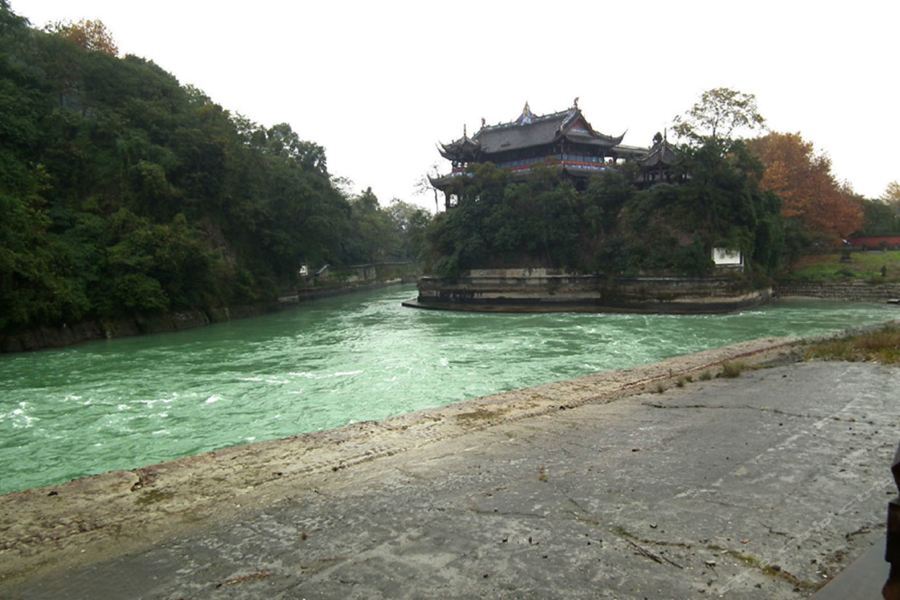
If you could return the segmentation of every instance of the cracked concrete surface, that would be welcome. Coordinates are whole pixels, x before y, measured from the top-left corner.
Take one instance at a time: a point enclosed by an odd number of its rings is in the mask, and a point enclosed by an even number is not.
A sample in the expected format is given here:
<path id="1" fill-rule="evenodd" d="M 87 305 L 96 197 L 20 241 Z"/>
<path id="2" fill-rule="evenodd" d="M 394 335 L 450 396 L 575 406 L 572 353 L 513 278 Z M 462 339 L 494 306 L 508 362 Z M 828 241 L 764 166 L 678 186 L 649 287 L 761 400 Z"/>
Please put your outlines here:
<path id="1" fill-rule="evenodd" d="M 397 597 L 750 598 L 805 598 L 884 534 L 885 504 L 893 492 L 889 467 L 900 429 L 900 369 L 871 364 L 811 362 L 745 372 L 740 378 L 697 381 L 665 391 L 571 402 L 548 387 L 541 389 L 553 410 L 534 411 L 515 419 L 489 403 L 457 407 L 462 434 L 437 436 L 430 443 L 395 452 L 381 439 L 379 459 L 344 463 L 289 479 L 277 494 L 242 495 L 243 506 L 215 513 L 204 508 L 192 527 L 169 495 L 158 499 L 184 530 L 155 540 L 152 521 L 126 520 L 99 542 L 71 535 L 67 561 L 30 562 L 19 555 L 52 552 L 49 542 L 9 546 L 0 556 L 24 567 L 0 582 L 0 596 L 16 598 L 393 598 Z M 166 495 L 165 472 L 146 486 Z M 130 538 L 154 540 L 153 545 L 129 543 Z M 391 430 L 402 436 L 402 425 L 394 421 Z M 107 552 L 96 552 L 95 543 L 107 544 Z M 85 557 L 79 560 L 78 543 L 84 543 Z"/>

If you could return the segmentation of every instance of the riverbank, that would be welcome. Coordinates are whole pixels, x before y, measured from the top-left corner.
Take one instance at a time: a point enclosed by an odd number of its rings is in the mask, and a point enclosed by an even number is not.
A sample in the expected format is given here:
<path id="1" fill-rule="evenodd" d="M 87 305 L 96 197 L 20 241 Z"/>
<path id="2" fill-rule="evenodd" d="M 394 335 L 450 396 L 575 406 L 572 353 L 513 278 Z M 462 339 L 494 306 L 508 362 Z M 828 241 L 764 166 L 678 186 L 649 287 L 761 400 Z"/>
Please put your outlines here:
<path id="1" fill-rule="evenodd" d="M 690 377 L 696 382 L 739 362 L 745 367 L 765 362 L 795 360 L 799 349 L 798 341 L 769 338 L 671 359 L 656 364 L 491 396 L 383 421 L 362 423 L 335 430 L 278 441 L 231 448 L 132 471 L 119 471 L 66 484 L 0 496 L 0 531 L 4 531 L 0 548 L 0 587 L 42 579 L 59 570 L 93 564 L 129 553 L 142 552 L 166 540 L 207 530 L 213 523 L 240 522 L 269 508 L 291 506 L 292 498 L 331 497 L 330 486 L 346 486 L 354 494 L 384 480 L 383 461 L 396 456 L 399 461 L 423 464 L 431 454 L 466 457 L 465 448 L 482 447 L 476 437 L 484 432 L 491 440 L 515 439 L 539 426 L 571 424 L 575 409 L 605 412 L 605 406 L 636 397 L 665 399 L 669 395 L 713 383 L 686 383 Z M 604 449 L 628 452 L 630 445 L 647 450 L 644 429 L 632 425 L 590 433 L 593 444 L 616 431 L 635 440 L 603 443 Z M 760 413 L 776 418 L 795 408 L 774 405 Z M 577 420 L 600 426 L 606 418 L 599 415 Z M 569 462 L 555 450 L 540 460 Z M 252 573 L 258 559 L 248 555 L 244 574 Z M 603 485 L 632 485 L 616 476 Z M 659 493 L 633 498 L 644 505 Z M 315 525 L 308 532 L 295 535 L 321 536 Z M 654 442 L 654 447 L 670 457 L 669 449 Z M 880 385 L 880 376 L 871 379 L 872 385 Z M 446 515 L 448 525 L 456 518 Z"/>
<path id="2" fill-rule="evenodd" d="M 684 316 L 570 313 L 507 315 L 409 310 L 400 305 L 414 290 L 407 285 L 319 300 L 291 310 L 181 332 L 99 341 L 65 349 L 0 356 L 0 494 L 118 469 L 130 469 L 231 446 L 335 428 L 354 422 L 375 420 L 491 394 L 645 364 L 760 337 L 819 335 L 838 331 L 850 324 L 878 324 L 898 315 L 895 306 L 802 301 L 779 303 L 721 316 Z"/>
<path id="3" fill-rule="evenodd" d="M 886 303 L 900 300 L 900 283 L 856 280 L 786 280 L 778 282 L 774 287 L 757 290 L 748 289 L 739 279 L 726 276 L 703 278 L 665 277 L 644 277 L 608 279 L 600 276 L 559 273 L 544 269 L 491 269 L 472 271 L 454 280 L 428 276 L 418 279 L 418 296 L 403 303 L 408 308 L 478 312 L 536 313 L 545 312 L 592 312 L 678 314 L 716 314 L 751 308 L 775 298 L 796 298 L 856 302 Z"/>
<path id="4" fill-rule="evenodd" d="M 127 318 L 94 320 L 58 327 L 43 327 L 16 333 L 0 334 L 0 353 L 23 352 L 65 347 L 89 341 L 182 331 L 233 320 L 254 317 L 290 308 L 299 303 L 327 297 L 377 289 L 410 282 L 401 278 L 379 281 L 360 281 L 318 287 L 300 288 L 275 300 L 254 304 L 173 312 L 160 315 L 136 315 Z"/>
<path id="5" fill-rule="evenodd" d="M 884 534 L 882 527 L 897 418 L 889 390 L 897 384 L 897 371 L 869 364 L 803 363 L 743 373 L 740 378 L 701 380 L 713 356 L 680 364 L 654 365 L 650 371 L 618 373 L 619 385 L 591 390 L 592 384 L 518 391 L 517 398 L 543 407 L 479 401 L 458 406 L 452 415 L 419 414 L 415 422 L 366 424 L 330 441 L 345 460 L 306 445 L 280 454 L 280 461 L 251 466 L 243 453 L 220 453 L 215 461 L 204 458 L 177 478 L 174 465 L 120 483 L 119 495 L 143 500 L 123 522 L 106 495 L 78 501 L 85 488 L 51 487 L 27 500 L 93 508 L 94 523 L 72 510 L 64 517 L 79 528 L 68 537 L 53 516 L 45 513 L 42 527 L 55 536 L 41 541 L 38 529 L 0 554 L 5 571 L 0 590 L 12 597 L 59 597 L 255 597 L 280 593 L 305 597 L 541 596 L 641 598 L 696 597 L 701 593 L 732 598 L 804 598 Z M 797 348 L 770 342 L 768 360 L 791 360 Z M 745 347 L 727 353 L 747 365 L 755 361 Z M 192 510 L 191 495 L 203 495 L 204 514 Z M 679 387 L 674 377 L 687 372 L 695 379 Z M 646 389 L 622 390 L 621 384 L 642 381 Z M 672 385 L 661 394 L 653 388 L 663 380 Z M 10 575 L 25 559 L 32 567 Z M 106 488 L 94 477 L 94 494 Z M 0 514 L 10 514 L 4 497 Z"/>

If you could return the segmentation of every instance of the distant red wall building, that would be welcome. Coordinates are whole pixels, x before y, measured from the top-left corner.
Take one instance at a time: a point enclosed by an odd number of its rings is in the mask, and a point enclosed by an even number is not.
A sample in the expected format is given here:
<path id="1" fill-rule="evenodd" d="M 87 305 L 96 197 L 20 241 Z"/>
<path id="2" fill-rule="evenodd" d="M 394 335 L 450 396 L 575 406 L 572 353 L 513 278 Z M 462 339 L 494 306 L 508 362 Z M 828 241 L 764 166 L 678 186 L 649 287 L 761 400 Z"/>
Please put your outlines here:
<path id="1" fill-rule="evenodd" d="M 865 236 L 863 237 L 853 237 L 848 240 L 852 246 L 865 249 L 900 248 L 900 236 Z"/>

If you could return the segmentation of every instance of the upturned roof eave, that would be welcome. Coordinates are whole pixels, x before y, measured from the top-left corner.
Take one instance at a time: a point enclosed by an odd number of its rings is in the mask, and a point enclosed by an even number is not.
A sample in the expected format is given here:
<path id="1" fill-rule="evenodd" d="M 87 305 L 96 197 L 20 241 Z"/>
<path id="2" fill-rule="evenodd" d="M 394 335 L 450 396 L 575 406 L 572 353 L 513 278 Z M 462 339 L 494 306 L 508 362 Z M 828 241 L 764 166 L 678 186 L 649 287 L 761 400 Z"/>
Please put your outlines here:
<path id="1" fill-rule="evenodd" d="M 506 153 L 554 145 L 564 139 L 577 143 L 618 151 L 627 131 L 619 136 L 610 136 L 596 131 L 577 106 L 546 115 L 535 116 L 526 123 L 520 122 L 521 116 L 516 120 L 489 126 L 484 125 L 470 138 L 466 136 L 442 146 L 441 156 L 449 160 L 473 160 Z M 643 148 L 639 150 L 623 149 L 622 153 L 635 156 L 646 155 L 647 150 Z M 583 133 L 570 133 L 574 125 L 579 119 L 585 126 Z"/>

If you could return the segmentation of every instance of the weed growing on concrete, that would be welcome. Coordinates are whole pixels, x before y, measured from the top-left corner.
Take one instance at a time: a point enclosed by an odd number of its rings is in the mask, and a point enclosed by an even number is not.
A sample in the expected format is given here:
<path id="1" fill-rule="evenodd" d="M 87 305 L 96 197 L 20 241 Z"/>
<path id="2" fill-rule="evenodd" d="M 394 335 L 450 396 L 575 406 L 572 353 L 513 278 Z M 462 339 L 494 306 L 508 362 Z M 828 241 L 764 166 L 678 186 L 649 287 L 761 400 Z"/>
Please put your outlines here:
<path id="1" fill-rule="evenodd" d="M 702 381 L 707 381 L 712 379 L 712 374 L 708 371 L 704 371 L 698 378 Z"/>
<path id="2" fill-rule="evenodd" d="M 662 384 L 658 384 L 655 390 L 656 393 L 661 394 L 666 390 Z"/>
<path id="3" fill-rule="evenodd" d="M 547 472 L 545 466 L 541 465 L 538 470 L 538 480 L 542 482 L 547 482 L 548 480 Z"/>
<path id="4" fill-rule="evenodd" d="M 676 382 L 676 386 L 680 388 L 683 388 L 685 384 L 686 380 L 684 377 L 680 377 Z"/>
<path id="5" fill-rule="evenodd" d="M 814 359 L 855 361 L 874 361 L 886 364 L 900 364 L 900 326 L 890 325 L 878 330 L 813 344 L 807 349 L 805 356 L 807 360 Z"/>
<path id="6" fill-rule="evenodd" d="M 740 362 L 724 362 L 722 370 L 719 376 L 726 378 L 735 378 L 739 376 L 747 368 L 744 364 Z"/>
<path id="7" fill-rule="evenodd" d="M 752 555 L 714 544 L 710 544 L 706 547 L 710 550 L 726 554 L 749 567 L 757 569 L 766 575 L 770 577 L 784 580 L 800 590 L 809 591 L 814 591 L 820 588 L 825 582 L 816 582 L 800 579 L 796 576 L 784 570 L 778 565 L 767 564 L 763 562 L 758 558 Z"/>

